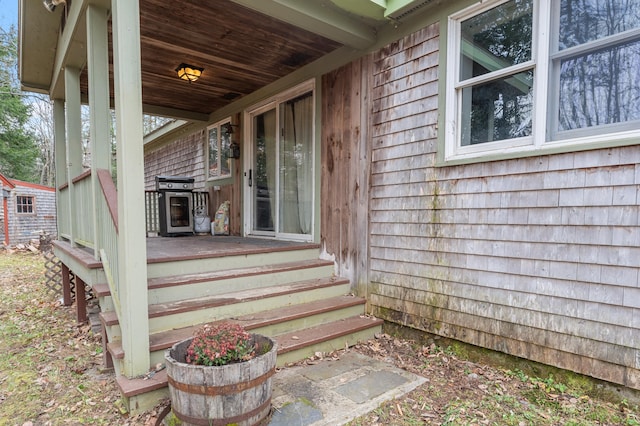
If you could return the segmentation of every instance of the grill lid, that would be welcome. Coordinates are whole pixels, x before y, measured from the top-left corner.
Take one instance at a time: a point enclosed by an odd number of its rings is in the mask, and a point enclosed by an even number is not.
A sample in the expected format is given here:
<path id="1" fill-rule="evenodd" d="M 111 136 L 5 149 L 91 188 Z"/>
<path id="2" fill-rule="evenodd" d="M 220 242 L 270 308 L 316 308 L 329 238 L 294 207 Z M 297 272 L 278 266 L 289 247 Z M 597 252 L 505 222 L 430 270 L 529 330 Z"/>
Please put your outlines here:
<path id="1" fill-rule="evenodd" d="M 156 176 L 156 190 L 193 190 L 194 184 L 195 179 L 193 177 L 183 176 L 171 176 L 165 175 L 163 176 Z"/>

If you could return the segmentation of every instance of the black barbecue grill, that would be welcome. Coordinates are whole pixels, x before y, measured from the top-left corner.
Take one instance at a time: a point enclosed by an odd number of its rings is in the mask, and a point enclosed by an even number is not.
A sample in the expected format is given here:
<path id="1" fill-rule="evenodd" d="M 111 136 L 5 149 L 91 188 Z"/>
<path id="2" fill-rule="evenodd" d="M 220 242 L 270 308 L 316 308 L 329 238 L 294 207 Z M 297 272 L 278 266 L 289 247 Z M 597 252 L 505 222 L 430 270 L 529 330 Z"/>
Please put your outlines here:
<path id="1" fill-rule="evenodd" d="M 169 236 L 192 235 L 194 230 L 193 213 L 193 200 L 192 193 L 194 186 L 194 178 L 183 176 L 156 176 L 156 189 L 159 194 L 159 214 L 160 236 Z"/>

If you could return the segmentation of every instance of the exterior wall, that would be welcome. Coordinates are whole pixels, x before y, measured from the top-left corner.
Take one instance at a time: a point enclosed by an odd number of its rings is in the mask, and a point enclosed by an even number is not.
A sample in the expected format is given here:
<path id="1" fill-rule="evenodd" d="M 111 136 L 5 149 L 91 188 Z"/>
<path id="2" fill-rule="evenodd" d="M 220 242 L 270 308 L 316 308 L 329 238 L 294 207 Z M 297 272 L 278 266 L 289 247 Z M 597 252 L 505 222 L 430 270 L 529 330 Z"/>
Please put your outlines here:
<path id="1" fill-rule="evenodd" d="M 437 168 L 439 27 L 436 23 L 378 51 L 374 56 L 373 114 L 370 213 L 370 301 L 377 316 L 396 323 L 585 374 L 640 390 L 640 193 L 640 146 L 633 146 Z"/>
<path id="2" fill-rule="evenodd" d="M 145 190 L 155 190 L 155 177 L 159 175 L 188 176 L 195 178 L 195 190 L 204 190 L 205 186 L 205 162 L 204 153 L 205 131 L 203 130 L 177 140 L 158 149 L 145 154 Z"/>
<path id="3" fill-rule="evenodd" d="M 335 260 L 338 266 L 337 275 L 349 278 L 359 294 L 365 295 L 368 270 L 368 203 L 369 169 L 371 149 L 368 140 L 369 127 L 367 110 L 361 107 L 369 102 L 371 79 L 372 56 L 370 55 L 330 73 L 322 77 L 322 99 L 326 100 L 323 104 L 321 154 L 322 162 L 321 185 L 321 239 L 324 255 Z"/>
<path id="4" fill-rule="evenodd" d="M 0 223 L 0 243 L 5 241 L 5 225 L 4 220 L 8 219 L 9 239 L 9 244 L 12 245 L 28 243 L 31 239 L 38 239 L 41 231 L 45 231 L 54 238 L 57 236 L 55 189 L 34 184 L 22 183 L 18 181 L 12 181 L 15 187 L 10 190 L 10 194 L 7 200 L 7 218 L 3 217 Z M 16 196 L 34 196 L 34 214 L 16 214 Z M 0 204 L 0 210 L 3 210 L 1 203 Z"/>
<path id="5" fill-rule="evenodd" d="M 195 191 L 209 191 L 209 217 L 214 218 L 216 212 L 221 203 L 227 200 L 231 201 L 230 222 L 230 234 L 239 236 L 241 232 L 241 194 L 240 187 L 241 173 L 240 168 L 242 160 L 233 160 L 233 184 L 212 187 L 206 184 L 205 165 L 205 152 L 206 130 L 202 130 L 163 146 L 158 149 L 145 154 L 145 190 L 150 191 L 155 190 L 155 176 L 162 175 L 189 176 L 195 179 Z"/>

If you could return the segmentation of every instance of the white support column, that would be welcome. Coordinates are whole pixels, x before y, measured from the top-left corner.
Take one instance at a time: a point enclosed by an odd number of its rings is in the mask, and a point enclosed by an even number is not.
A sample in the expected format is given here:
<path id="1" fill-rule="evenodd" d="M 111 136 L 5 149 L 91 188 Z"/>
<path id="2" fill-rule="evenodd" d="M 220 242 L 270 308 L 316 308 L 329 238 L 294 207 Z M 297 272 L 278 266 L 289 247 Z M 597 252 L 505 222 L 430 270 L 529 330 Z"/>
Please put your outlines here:
<path id="1" fill-rule="evenodd" d="M 73 179 L 82 173 L 82 157 L 83 153 L 82 144 L 82 136 L 80 82 L 80 71 L 76 68 L 66 67 L 64 71 L 65 80 L 66 124 L 66 161 L 69 192 L 69 200 L 68 213 L 71 215 L 70 220 L 70 227 L 69 231 L 72 245 L 76 245 L 75 241 L 77 226 L 77 218 Z"/>
<path id="2" fill-rule="evenodd" d="M 115 108 L 116 114 L 118 214 L 119 226 L 118 249 L 120 297 L 122 316 L 119 323 L 125 326 L 122 330 L 122 341 L 125 357 L 123 365 L 125 374 L 131 377 L 147 372 L 150 366 L 147 281 L 145 219 L 143 130 L 139 10 L 139 0 L 112 0 Z"/>
<path id="3" fill-rule="evenodd" d="M 90 3 L 86 10 L 87 32 L 88 79 L 90 116 L 90 131 L 92 184 L 93 223 L 94 257 L 99 259 L 99 250 L 104 246 L 101 237 L 99 220 L 106 220 L 98 214 L 98 197 L 102 197 L 99 183 L 97 169 L 105 169 L 111 171 L 111 149 L 110 126 L 111 116 L 109 108 L 109 74 L 108 51 L 108 11 Z"/>
<path id="4" fill-rule="evenodd" d="M 63 100 L 53 100 L 53 107 L 54 135 L 55 182 L 56 182 L 56 200 L 60 199 L 59 189 L 62 184 L 68 182 L 67 169 L 66 137 L 65 124 L 65 105 Z M 56 203 L 58 238 L 59 239 L 61 231 L 67 232 L 66 228 L 63 230 L 59 222 L 65 213 L 60 203 Z"/>

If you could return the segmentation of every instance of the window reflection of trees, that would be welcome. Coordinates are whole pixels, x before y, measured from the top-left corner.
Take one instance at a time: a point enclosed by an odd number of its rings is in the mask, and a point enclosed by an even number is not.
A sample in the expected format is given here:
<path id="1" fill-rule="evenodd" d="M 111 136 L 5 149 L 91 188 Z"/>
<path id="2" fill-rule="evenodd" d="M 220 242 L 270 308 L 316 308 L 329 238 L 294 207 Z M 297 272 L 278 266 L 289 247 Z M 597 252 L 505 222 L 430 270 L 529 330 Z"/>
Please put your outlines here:
<path id="1" fill-rule="evenodd" d="M 532 0 L 513 0 L 488 10 L 461 23 L 462 52 L 461 79 L 469 79 L 530 61 L 532 57 L 533 5 Z M 527 136 L 532 133 L 533 89 L 533 69 L 473 85 L 462 90 L 463 115 L 462 126 L 462 146 Z"/>
<path id="2" fill-rule="evenodd" d="M 640 28 L 640 0 L 561 0 L 558 48 L 560 55 L 559 73 L 558 130 L 568 130 L 640 120 L 640 35 L 625 37 L 620 33 L 631 32 Z M 561 56 L 566 49 L 572 49 L 566 57 Z"/>

